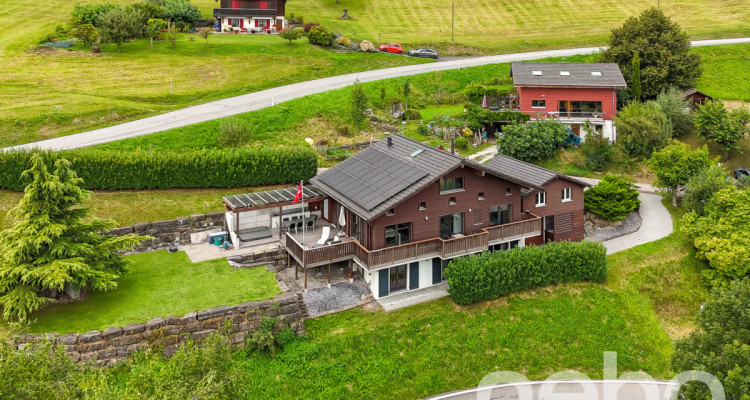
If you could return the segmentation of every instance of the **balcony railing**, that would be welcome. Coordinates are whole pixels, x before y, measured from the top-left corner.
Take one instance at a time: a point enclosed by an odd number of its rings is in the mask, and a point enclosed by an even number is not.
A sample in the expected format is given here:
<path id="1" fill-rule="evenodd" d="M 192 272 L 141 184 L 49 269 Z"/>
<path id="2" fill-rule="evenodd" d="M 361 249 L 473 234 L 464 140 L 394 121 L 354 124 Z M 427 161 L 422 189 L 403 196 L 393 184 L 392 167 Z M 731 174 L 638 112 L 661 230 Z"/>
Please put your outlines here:
<path id="1" fill-rule="evenodd" d="M 259 9 L 237 8 L 214 8 L 213 13 L 214 17 L 247 17 L 264 16 L 275 17 L 277 13 L 277 9 Z"/>
<path id="2" fill-rule="evenodd" d="M 371 251 L 366 249 L 357 240 L 351 240 L 316 248 L 306 249 L 290 234 L 286 233 L 286 247 L 291 255 L 301 264 L 304 256 L 304 264 L 308 267 L 313 267 L 350 259 L 355 259 L 369 269 L 380 266 L 437 256 L 448 258 L 486 250 L 490 243 L 494 243 L 533 233 L 541 234 L 541 218 L 529 213 L 526 219 L 517 222 L 485 228 L 480 232 L 475 234 L 448 239 L 436 238 Z"/>
<path id="3" fill-rule="evenodd" d="M 576 112 L 572 111 L 568 112 L 562 111 L 530 111 L 525 113 L 529 114 L 533 118 L 539 119 L 546 118 L 564 119 L 569 118 L 573 119 L 578 118 L 585 118 L 589 119 L 593 118 L 598 119 L 605 119 L 606 112 L 600 111 L 578 111 Z"/>

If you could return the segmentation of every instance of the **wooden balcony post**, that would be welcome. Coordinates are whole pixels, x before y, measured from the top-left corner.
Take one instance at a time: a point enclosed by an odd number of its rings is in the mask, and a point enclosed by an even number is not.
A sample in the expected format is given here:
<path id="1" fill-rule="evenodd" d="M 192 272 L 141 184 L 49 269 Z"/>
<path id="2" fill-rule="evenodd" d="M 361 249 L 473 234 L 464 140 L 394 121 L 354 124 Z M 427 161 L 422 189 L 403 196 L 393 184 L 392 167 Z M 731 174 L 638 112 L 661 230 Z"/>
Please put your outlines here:
<path id="1" fill-rule="evenodd" d="M 307 268 L 304 268 L 304 288 L 307 289 Z"/>

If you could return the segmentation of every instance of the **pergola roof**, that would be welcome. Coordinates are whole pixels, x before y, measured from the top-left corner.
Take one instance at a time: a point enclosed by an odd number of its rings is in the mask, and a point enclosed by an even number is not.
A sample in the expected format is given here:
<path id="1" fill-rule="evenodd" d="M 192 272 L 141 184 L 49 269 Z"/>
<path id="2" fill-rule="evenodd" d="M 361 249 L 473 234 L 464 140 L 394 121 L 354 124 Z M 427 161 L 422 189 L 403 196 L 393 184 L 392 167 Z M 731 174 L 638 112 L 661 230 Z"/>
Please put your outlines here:
<path id="1" fill-rule="evenodd" d="M 289 203 L 294 201 L 295 196 L 298 186 L 287 188 L 270 190 L 259 192 L 254 192 L 243 194 L 224 196 L 223 201 L 231 210 L 235 212 L 266 208 L 284 205 L 279 203 Z M 320 189 L 313 185 L 303 186 L 303 194 L 305 200 L 318 198 L 327 196 Z"/>

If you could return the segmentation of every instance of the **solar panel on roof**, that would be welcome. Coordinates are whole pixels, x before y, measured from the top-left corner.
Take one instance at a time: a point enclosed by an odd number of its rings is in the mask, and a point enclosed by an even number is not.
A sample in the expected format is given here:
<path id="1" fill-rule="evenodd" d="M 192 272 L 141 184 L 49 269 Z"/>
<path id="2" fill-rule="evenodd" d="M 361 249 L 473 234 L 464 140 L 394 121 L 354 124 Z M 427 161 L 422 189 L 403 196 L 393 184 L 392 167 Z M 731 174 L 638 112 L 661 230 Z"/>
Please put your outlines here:
<path id="1" fill-rule="evenodd" d="M 321 181 L 339 192 L 369 211 L 415 183 L 428 174 L 380 151 L 367 151 L 360 154 L 350 162 L 344 162 L 338 165 L 328 173 L 320 176 Z"/>

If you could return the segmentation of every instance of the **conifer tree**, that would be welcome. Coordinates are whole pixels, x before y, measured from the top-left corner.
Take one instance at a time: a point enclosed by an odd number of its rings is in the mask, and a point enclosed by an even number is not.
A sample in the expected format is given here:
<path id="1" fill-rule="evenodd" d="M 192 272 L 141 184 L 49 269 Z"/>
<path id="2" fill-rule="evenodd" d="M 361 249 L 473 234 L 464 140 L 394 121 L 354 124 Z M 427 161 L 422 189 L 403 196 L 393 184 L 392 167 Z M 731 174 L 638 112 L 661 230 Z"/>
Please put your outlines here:
<path id="1" fill-rule="evenodd" d="M 62 159 L 55 161 L 54 171 L 50 173 L 42 155 L 37 153 L 30 158 L 30 169 L 23 172 L 21 179 L 30 181 L 19 204 L 10 212 L 15 221 L 13 226 L 0 234 L 0 303 L 5 321 L 27 323 L 29 314 L 52 300 L 44 294 L 53 290 L 64 290 L 66 286 L 78 289 L 87 289 L 104 291 L 114 289 L 118 279 L 127 269 L 127 261 L 115 252 L 133 247 L 146 238 L 132 235 L 118 237 L 104 232 L 114 227 L 114 221 L 91 218 L 88 209 L 81 204 L 90 196 L 90 192 L 81 188 L 83 182 L 72 169 L 69 161 Z"/>

